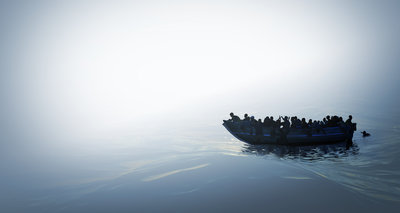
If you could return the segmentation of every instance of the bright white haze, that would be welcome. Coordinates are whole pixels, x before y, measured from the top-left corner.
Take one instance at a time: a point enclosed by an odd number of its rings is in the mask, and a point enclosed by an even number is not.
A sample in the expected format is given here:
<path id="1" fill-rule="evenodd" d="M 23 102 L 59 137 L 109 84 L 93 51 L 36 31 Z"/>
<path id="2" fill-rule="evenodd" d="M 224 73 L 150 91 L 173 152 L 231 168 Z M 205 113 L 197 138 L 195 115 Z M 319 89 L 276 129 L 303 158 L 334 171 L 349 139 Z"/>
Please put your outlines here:
<path id="1" fill-rule="evenodd" d="M 371 50 L 380 46 L 373 34 L 381 25 L 379 21 L 369 20 L 363 11 L 368 9 L 353 5 L 315 2 L 249 1 L 238 2 L 222 1 L 201 1 L 189 3 L 185 1 L 101 2 L 71 3 L 61 3 L 33 4 L 24 11 L 25 15 L 19 22 L 23 27 L 18 34 L 20 49 L 15 60 L 22 71 L 13 77 L 13 82 L 25 105 L 26 115 L 34 120 L 40 120 L 47 125 L 93 133 L 131 125 L 146 118 L 174 112 L 182 112 L 189 109 L 200 110 L 241 94 L 255 90 L 269 98 L 291 95 L 298 96 L 312 88 L 314 92 L 337 88 L 329 94 L 337 97 L 342 86 L 331 82 L 339 81 L 349 86 L 351 80 L 359 77 L 365 69 L 361 64 L 369 60 Z M 369 83 L 376 77 L 371 71 L 364 79 Z M 233 106 L 226 114 L 237 109 Z"/>

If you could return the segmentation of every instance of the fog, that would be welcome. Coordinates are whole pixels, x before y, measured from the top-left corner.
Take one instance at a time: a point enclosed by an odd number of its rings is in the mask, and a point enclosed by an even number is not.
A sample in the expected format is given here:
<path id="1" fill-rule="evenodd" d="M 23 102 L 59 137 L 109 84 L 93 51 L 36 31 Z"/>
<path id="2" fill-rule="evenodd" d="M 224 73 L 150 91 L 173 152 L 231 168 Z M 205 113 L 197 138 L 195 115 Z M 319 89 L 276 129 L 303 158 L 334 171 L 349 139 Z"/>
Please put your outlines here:
<path id="1" fill-rule="evenodd" d="M 240 113 L 247 112 L 261 116 L 268 114 L 295 114 L 299 108 L 317 105 L 323 109 L 343 100 L 363 100 L 368 107 L 398 106 L 397 91 L 399 78 L 399 4 L 395 1 L 231 1 L 148 1 L 144 2 L 128 1 L 70 1 L 66 2 L 40 1 L 1 2 L 1 96 L 2 137 L 1 144 L 4 148 L 13 143 L 33 143 L 34 139 L 76 137 L 95 137 L 112 133 L 129 132 L 137 128 L 143 131 L 152 127 L 155 123 L 177 123 L 186 118 L 185 122 L 212 117 L 211 122 L 219 121 L 231 111 Z"/>

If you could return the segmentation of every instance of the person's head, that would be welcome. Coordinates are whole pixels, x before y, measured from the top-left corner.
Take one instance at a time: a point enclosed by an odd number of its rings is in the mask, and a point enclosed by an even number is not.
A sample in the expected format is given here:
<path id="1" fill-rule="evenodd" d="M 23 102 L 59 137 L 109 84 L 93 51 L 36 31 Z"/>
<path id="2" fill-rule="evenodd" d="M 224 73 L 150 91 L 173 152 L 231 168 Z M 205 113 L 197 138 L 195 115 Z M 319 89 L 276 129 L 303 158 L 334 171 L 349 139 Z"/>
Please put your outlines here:
<path id="1" fill-rule="evenodd" d="M 330 115 L 326 116 L 327 120 L 330 120 L 330 116 L 328 116 Z"/>
<path id="2" fill-rule="evenodd" d="M 233 117 L 234 115 L 233 111 L 232 113 L 231 111 L 230 116 Z"/>
<path id="3" fill-rule="evenodd" d="M 349 115 L 349 119 L 351 120 L 352 119 L 352 115 Z"/>
<path id="4" fill-rule="evenodd" d="M 244 113 L 244 117 L 247 118 L 248 116 L 247 112 L 245 115 Z"/>

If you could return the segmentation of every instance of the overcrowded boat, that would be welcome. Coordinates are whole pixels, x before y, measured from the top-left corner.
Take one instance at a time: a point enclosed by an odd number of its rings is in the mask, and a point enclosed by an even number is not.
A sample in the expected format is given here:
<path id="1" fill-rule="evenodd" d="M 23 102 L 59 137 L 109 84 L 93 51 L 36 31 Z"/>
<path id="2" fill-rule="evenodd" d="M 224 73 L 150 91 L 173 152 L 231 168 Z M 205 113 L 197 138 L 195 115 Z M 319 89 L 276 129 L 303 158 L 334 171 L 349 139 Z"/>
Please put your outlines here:
<path id="1" fill-rule="evenodd" d="M 299 120 L 296 116 L 290 117 L 287 116 L 283 117 L 281 116 L 275 121 L 272 116 L 264 118 L 264 122 L 260 119 L 256 120 L 253 116 L 249 117 L 246 113 L 243 120 L 231 113 L 231 119 L 223 121 L 223 126 L 235 137 L 241 141 L 251 144 L 267 144 L 290 145 L 314 145 L 335 143 L 345 141 L 351 144 L 354 131 L 356 130 L 356 123 L 352 123 L 352 118 L 351 114 L 346 121 L 343 121 L 342 117 L 334 116 L 327 116 L 321 121 L 313 121 L 310 119 L 307 123 L 304 118 Z"/>

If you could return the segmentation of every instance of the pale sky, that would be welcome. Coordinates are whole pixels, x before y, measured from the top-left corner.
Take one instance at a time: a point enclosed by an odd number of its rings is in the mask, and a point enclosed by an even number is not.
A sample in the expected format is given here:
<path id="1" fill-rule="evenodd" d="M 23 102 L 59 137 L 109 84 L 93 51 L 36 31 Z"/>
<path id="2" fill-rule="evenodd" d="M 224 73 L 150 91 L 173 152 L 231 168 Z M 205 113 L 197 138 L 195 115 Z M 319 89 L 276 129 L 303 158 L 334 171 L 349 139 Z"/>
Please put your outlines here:
<path id="1" fill-rule="evenodd" d="M 193 109 L 200 111 L 205 108 L 221 107 L 225 101 L 240 98 L 240 107 L 246 107 L 246 101 L 251 105 L 254 99 L 264 99 L 284 103 L 289 98 L 306 102 L 328 96 L 332 99 L 343 97 L 379 97 L 397 103 L 393 95 L 398 91 L 400 46 L 399 3 L 395 1 L 66 1 L 62 2 L 46 1 L 1 2 L 1 68 L 0 73 L 3 125 L 11 129 L 26 130 L 31 127 L 47 129 L 75 130 L 92 133 L 132 125 L 150 117 Z M 232 110 L 243 110 L 233 105 Z"/>

